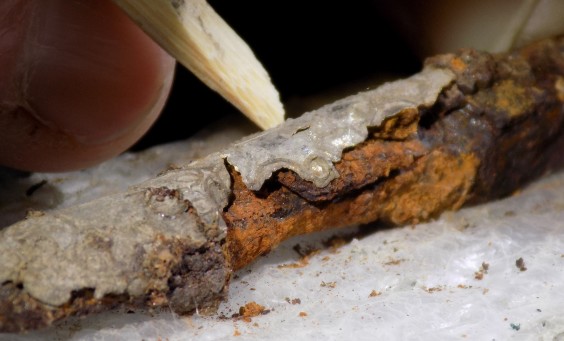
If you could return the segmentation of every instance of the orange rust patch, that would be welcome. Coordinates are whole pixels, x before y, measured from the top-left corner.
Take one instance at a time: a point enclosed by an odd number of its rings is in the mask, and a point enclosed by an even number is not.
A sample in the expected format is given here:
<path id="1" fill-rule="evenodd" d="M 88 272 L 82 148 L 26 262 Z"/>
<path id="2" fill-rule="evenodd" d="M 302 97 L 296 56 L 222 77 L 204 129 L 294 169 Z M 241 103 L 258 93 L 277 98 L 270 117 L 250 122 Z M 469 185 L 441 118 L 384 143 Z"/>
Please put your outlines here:
<path id="1" fill-rule="evenodd" d="M 307 317 L 308 315 L 306 312 L 302 311 L 299 313 L 300 318 L 301 317 Z"/>
<path id="2" fill-rule="evenodd" d="M 368 186 L 351 196 L 346 196 L 346 192 L 342 194 L 342 199 L 316 204 L 305 199 L 283 185 L 265 194 L 252 192 L 244 185 L 239 174 L 232 169 L 234 201 L 224 214 L 224 218 L 228 226 L 227 247 L 234 269 L 239 269 L 253 261 L 256 257 L 267 252 L 289 237 L 335 227 L 366 223 L 378 220 L 395 224 L 404 224 L 415 223 L 432 218 L 446 210 L 459 208 L 466 200 L 475 178 L 479 162 L 476 157 L 470 154 L 455 156 L 442 151 L 434 151 L 416 160 L 400 174 L 374 187 Z M 343 172 L 339 177 L 352 177 L 351 173 Z M 346 165 L 346 169 L 356 169 L 354 165 Z M 356 161 L 347 161 L 345 156 L 342 163 Z"/>
<path id="3" fill-rule="evenodd" d="M 355 148 L 344 153 L 341 160 L 335 164 L 335 168 L 341 176 L 331 181 L 328 186 L 321 188 L 316 187 L 313 183 L 302 179 L 295 173 L 290 171 L 280 172 L 278 176 L 278 181 L 307 200 L 318 201 L 330 200 L 343 193 L 366 185 L 374 182 L 381 178 L 388 177 L 395 170 L 408 167 L 414 163 L 417 157 L 424 155 L 427 151 L 420 141 L 414 140 L 401 142 L 397 141 L 379 141 L 371 140 L 359 145 Z"/>
<path id="4" fill-rule="evenodd" d="M 496 97 L 495 104 L 496 107 L 508 113 L 510 117 L 515 117 L 527 113 L 534 103 L 532 101 L 530 95 L 522 85 L 518 85 L 512 80 L 507 80 L 498 83 L 493 88 Z"/>
<path id="5" fill-rule="evenodd" d="M 460 73 L 464 72 L 467 67 L 467 65 L 462 59 L 458 57 L 453 57 L 450 62 L 450 66 L 455 72 Z"/>
<path id="6" fill-rule="evenodd" d="M 387 192 L 380 194 L 382 199 L 379 203 L 380 219 L 395 224 L 413 224 L 430 219 L 447 210 L 454 210 L 460 208 L 467 199 L 473 184 L 480 161 L 472 154 L 454 156 L 438 151 L 433 151 L 432 153 L 418 160 L 415 167 L 409 172 L 405 172 L 383 186 Z"/>
<path id="7" fill-rule="evenodd" d="M 404 140 L 417 131 L 417 126 L 419 119 L 419 111 L 414 108 L 407 108 L 393 116 L 386 118 L 376 130 L 373 134 L 373 138 L 381 139 Z"/>

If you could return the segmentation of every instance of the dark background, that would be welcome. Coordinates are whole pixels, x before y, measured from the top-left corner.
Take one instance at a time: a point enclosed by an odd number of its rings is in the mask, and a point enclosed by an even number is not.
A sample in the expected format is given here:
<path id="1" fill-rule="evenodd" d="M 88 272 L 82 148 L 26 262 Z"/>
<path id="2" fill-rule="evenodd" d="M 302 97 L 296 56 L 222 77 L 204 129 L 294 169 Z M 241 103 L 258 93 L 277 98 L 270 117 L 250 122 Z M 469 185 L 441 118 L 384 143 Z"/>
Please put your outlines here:
<path id="1" fill-rule="evenodd" d="M 422 64 L 389 22 L 385 8 L 370 1 L 279 1 L 211 0 L 210 4 L 249 45 L 269 73 L 274 84 L 280 92 L 282 102 L 291 116 L 299 115 L 299 106 L 287 105 L 335 89 L 343 88 L 343 84 L 352 84 L 366 82 L 371 79 L 392 75 L 402 76 L 417 72 Z M 171 95 L 163 113 L 151 130 L 132 149 L 140 150 L 156 144 L 187 138 L 199 130 L 224 116 L 237 114 L 236 109 L 208 88 L 183 67 L 178 66 Z"/>

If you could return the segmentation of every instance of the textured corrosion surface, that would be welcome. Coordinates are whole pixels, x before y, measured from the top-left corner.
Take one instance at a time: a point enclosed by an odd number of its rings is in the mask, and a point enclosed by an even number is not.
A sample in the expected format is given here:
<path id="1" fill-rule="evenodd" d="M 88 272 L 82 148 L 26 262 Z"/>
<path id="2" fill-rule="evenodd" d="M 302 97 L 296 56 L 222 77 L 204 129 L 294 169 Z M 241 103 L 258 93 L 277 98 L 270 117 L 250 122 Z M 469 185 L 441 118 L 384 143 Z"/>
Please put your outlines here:
<path id="1" fill-rule="evenodd" d="M 237 269 L 251 262 L 259 255 L 269 251 L 286 238 L 337 226 L 345 226 L 354 223 L 366 223 L 379 220 L 396 224 L 412 223 L 435 216 L 445 210 L 459 208 L 463 202 L 462 198 L 469 192 L 478 164 L 478 160 L 469 155 L 458 158 L 435 150 L 412 164 L 409 171 L 397 176 L 392 180 L 367 186 L 335 200 L 327 202 L 311 202 L 283 186 L 263 196 L 258 196 L 246 188 L 239 177 L 234 173 L 235 184 L 234 188 L 235 200 L 225 215 L 229 228 L 228 243 L 233 265 Z"/>
<path id="2" fill-rule="evenodd" d="M 527 182 L 549 170 L 555 159 L 562 158 L 556 142 L 562 135 L 564 115 L 564 39 L 543 41 L 510 55 L 491 55 L 470 50 L 431 58 L 422 72 L 408 79 L 387 84 L 375 90 L 341 100 L 267 132 L 249 137 L 224 151 L 178 169 L 169 171 L 124 193 L 51 213 L 35 213 L 27 219 L 0 232 L 0 331 L 20 331 L 46 326 L 67 316 L 94 312 L 120 305 L 149 307 L 168 306 L 181 314 L 213 307 L 224 297 L 232 269 L 241 268 L 288 237 L 332 227 L 376 221 L 396 225 L 416 223 L 437 216 L 443 211 L 509 194 Z"/>
<path id="3" fill-rule="evenodd" d="M 426 69 L 446 68 L 456 75 L 455 82 L 444 89 L 432 107 L 420 106 L 413 120 L 413 109 L 399 111 L 387 125 L 385 121 L 370 133 L 366 141 L 345 152 L 334 166 L 339 176 L 323 187 L 306 180 L 291 168 L 281 170 L 258 192 L 251 191 L 237 169 L 232 169 L 234 200 L 224 214 L 228 227 L 228 244 L 234 269 L 244 266 L 288 237 L 332 227 L 378 220 L 396 225 L 420 222 L 436 216 L 446 210 L 456 209 L 466 203 L 478 202 L 510 194 L 525 183 L 547 171 L 553 158 L 561 157 L 561 153 L 551 146 L 562 133 L 564 117 L 561 86 L 564 73 L 564 59 L 561 52 L 564 43 L 561 39 L 537 44 L 510 55 L 494 56 L 472 50 L 463 50 L 458 53 L 433 57 L 426 62 Z M 413 130 L 414 120 L 419 125 Z"/>
<path id="4" fill-rule="evenodd" d="M 348 97 L 314 111 L 306 113 L 298 119 L 290 119 L 282 125 L 265 132 L 251 136 L 234 145 L 222 154 L 241 176 L 246 186 L 252 190 L 259 190 L 265 181 L 270 178 L 273 172 L 283 168 L 292 170 L 303 179 L 312 182 L 318 187 L 323 187 L 340 175 L 332 164 L 340 160 L 343 150 L 363 142 L 368 137 L 368 128 L 382 125 L 386 120 L 397 121 L 392 117 L 401 112 L 412 112 L 418 108 L 432 105 L 443 88 L 453 81 L 454 75 L 448 69 L 425 68 L 422 72 L 407 79 L 385 84 L 374 90 Z"/>
<path id="5" fill-rule="evenodd" d="M 230 270 L 222 250 L 226 230 L 217 208 L 226 206 L 230 180 L 221 158 L 212 158 L 193 163 L 189 169 L 175 170 L 132 188 L 128 192 L 48 214 L 37 214 L 1 232 L 0 251 L 1 256 L 0 275 L 3 285 L 0 291 L 0 328 L 6 331 L 18 331 L 42 327 L 71 314 L 82 314 L 109 308 L 121 304 L 150 307 L 166 305 L 184 313 L 215 306 L 225 293 L 230 274 Z"/>

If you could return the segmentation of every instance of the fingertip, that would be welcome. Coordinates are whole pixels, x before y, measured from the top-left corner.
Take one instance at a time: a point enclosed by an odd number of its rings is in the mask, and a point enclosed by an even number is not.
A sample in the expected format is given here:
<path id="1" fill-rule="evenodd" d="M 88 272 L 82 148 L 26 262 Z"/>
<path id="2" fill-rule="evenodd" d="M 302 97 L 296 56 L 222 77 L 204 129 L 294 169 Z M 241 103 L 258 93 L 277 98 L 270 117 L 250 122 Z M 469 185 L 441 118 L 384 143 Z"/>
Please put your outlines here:
<path id="1" fill-rule="evenodd" d="M 109 0 L 97 1 L 77 1 L 54 0 L 47 2 L 35 2 L 29 27 L 25 35 L 24 48 L 14 52 L 22 54 L 18 71 L 12 75 L 18 87 L 11 98 L 0 98 L 3 103 L 13 104 L 0 106 L 0 140 L 3 146 L 0 150 L 0 162 L 15 168 L 39 171 L 60 171 L 87 167 L 119 154 L 135 142 L 148 130 L 162 109 L 171 86 L 174 67 L 174 60 L 158 47 Z"/>
<path id="2" fill-rule="evenodd" d="M 159 48 L 110 1 L 83 1 L 51 0 L 37 3 L 29 33 L 27 53 L 24 57 L 28 66 L 25 85 L 28 102 L 40 119 L 56 126 L 84 144 L 98 144 L 119 138 L 121 134 L 126 134 L 149 114 L 162 92 L 163 83 L 170 71 L 171 58 Z"/>

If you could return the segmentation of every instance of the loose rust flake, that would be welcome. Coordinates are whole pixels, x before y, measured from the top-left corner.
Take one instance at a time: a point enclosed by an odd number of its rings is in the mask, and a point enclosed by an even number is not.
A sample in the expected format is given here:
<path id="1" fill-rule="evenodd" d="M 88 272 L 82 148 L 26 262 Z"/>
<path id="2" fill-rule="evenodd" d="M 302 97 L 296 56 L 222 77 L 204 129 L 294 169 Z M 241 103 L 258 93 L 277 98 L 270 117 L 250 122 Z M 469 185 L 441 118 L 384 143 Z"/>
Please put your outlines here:
<path id="1" fill-rule="evenodd" d="M 252 317 L 255 317 L 265 313 L 267 311 L 264 306 L 261 305 L 253 301 L 251 301 L 240 307 L 239 312 L 239 318 L 248 323 L 252 322 Z"/>

